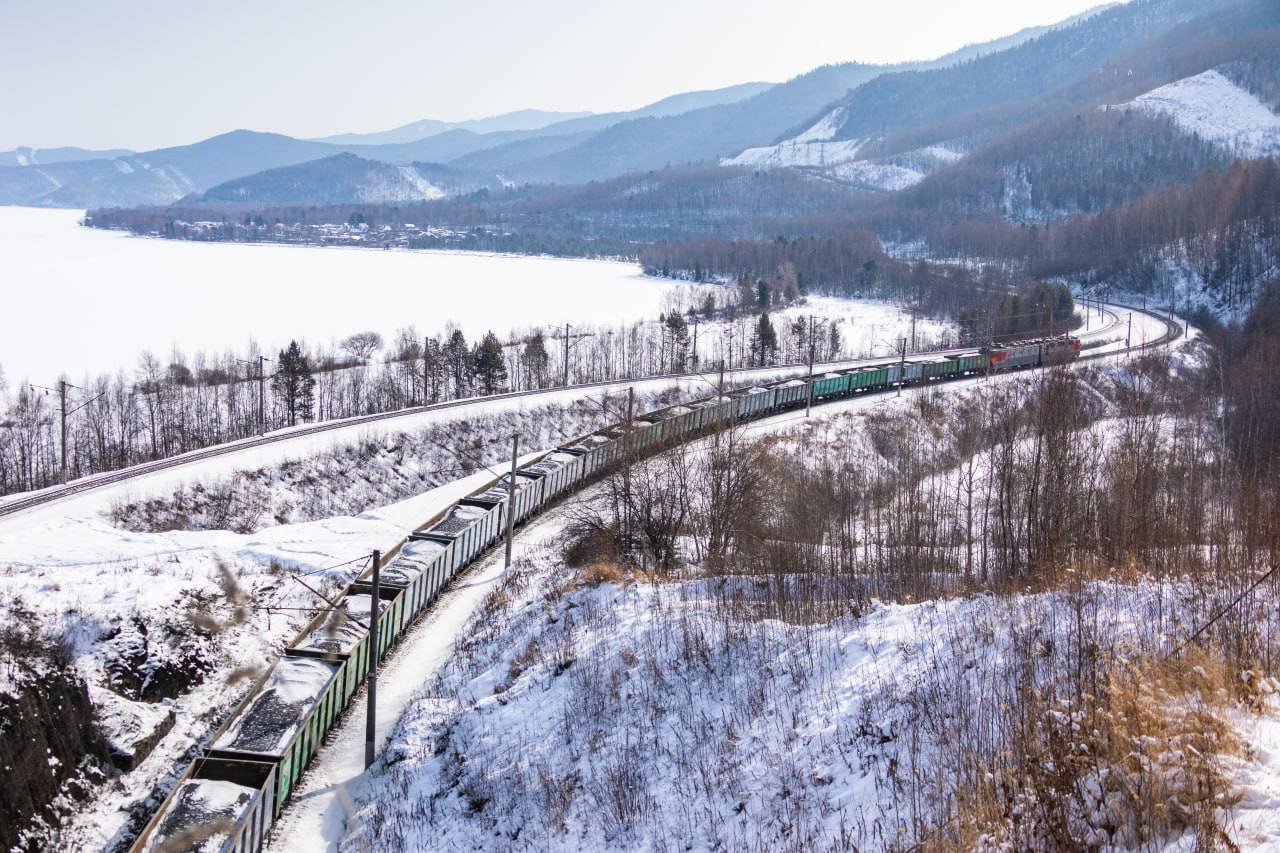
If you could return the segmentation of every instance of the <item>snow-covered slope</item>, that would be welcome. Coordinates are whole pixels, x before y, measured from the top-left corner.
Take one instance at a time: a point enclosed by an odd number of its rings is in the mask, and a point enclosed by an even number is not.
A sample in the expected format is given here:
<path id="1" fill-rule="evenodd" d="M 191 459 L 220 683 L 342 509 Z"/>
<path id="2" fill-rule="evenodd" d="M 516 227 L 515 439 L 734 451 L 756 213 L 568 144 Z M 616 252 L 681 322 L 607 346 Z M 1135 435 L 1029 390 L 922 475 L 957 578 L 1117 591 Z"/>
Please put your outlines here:
<path id="1" fill-rule="evenodd" d="M 795 167 L 817 170 L 827 177 L 866 190 L 890 192 L 905 189 L 918 183 L 940 166 L 954 162 L 965 155 L 942 144 L 916 149 L 886 158 L 871 160 L 858 159 L 859 152 L 870 141 L 865 139 L 828 141 L 840 121 L 841 109 L 837 108 L 797 136 L 772 146 L 749 148 L 736 156 L 720 161 L 727 166 L 748 166 L 760 170 Z"/>
<path id="2" fill-rule="evenodd" d="M 749 166 L 757 168 L 771 168 L 797 166 L 816 167 L 827 167 L 853 160 L 866 140 L 858 139 L 829 142 L 825 141 L 808 142 L 802 140 L 803 135 L 821 130 L 816 126 L 795 138 L 772 146 L 748 148 L 734 157 L 722 159 L 722 165 L 735 166 Z"/>
<path id="3" fill-rule="evenodd" d="M 805 143 L 831 140 L 840 126 L 844 116 L 843 108 L 838 107 L 825 115 L 812 126 L 800 134 L 788 141 Z"/>
<path id="4" fill-rule="evenodd" d="M 1216 70 L 1210 70 L 1162 86 L 1136 98 L 1128 106 L 1145 112 L 1169 115 L 1180 128 L 1217 143 L 1246 158 L 1280 154 L 1280 118 L 1251 93 L 1241 88 Z"/>
<path id="5" fill-rule="evenodd" d="M 894 164 L 869 161 L 850 161 L 836 166 L 829 171 L 833 176 L 853 185 L 875 190 L 892 191 L 905 189 L 918 183 L 925 178 L 925 173 L 914 169 Z"/>

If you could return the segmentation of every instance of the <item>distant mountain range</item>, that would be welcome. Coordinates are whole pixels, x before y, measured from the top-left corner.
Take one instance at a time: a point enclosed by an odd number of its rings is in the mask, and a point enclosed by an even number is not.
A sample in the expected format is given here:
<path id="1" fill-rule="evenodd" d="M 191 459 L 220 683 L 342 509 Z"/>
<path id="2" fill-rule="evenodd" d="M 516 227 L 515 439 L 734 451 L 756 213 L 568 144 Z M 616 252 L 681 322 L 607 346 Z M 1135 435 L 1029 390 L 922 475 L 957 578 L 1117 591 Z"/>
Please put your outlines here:
<path id="1" fill-rule="evenodd" d="M 143 152 L 42 149 L 29 156 L 25 148 L 4 155 L 0 165 L 0 204 L 64 207 L 99 207 L 165 204 L 262 171 L 329 158 L 345 153 L 388 164 L 447 163 L 470 154 L 519 142 L 531 143 L 517 151 L 542 154 L 587 137 L 592 133 L 627 120 L 671 115 L 743 99 L 770 88 L 770 83 L 747 83 L 721 89 L 678 94 L 633 111 L 604 114 L 554 113 L 524 111 L 471 122 L 449 123 L 426 120 L 381 133 L 344 135 L 320 140 L 302 140 L 279 134 L 237 130 L 189 145 Z M 495 169 L 481 184 L 499 180 Z M 458 165 L 463 171 L 473 171 L 466 163 Z M 549 146 L 537 140 L 553 139 Z"/>
<path id="2" fill-rule="evenodd" d="M 0 152 L 0 166 L 17 166 L 44 165 L 92 159 L 112 158 L 129 155 L 134 152 L 124 149 L 93 150 L 74 147 L 65 147 L 46 149 L 27 147 L 19 147 L 13 150 Z"/>
<path id="3" fill-rule="evenodd" d="M 190 145 L 143 152 L 20 149 L 0 155 L 0 203 L 74 207 L 161 205 L 177 202 L 304 204 L 426 200 L 525 185 L 573 185 L 631 174 L 718 164 L 755 169 L 795 168 L 860 191 L 889 192 L 912 188 L 936 172 L 953 173 L 971 154 L 1003 137 L 1051 123 L 1067 113 L 1127 101 L 1151 90 L 1231 61 L 1242 61 L 1238 39 L 1250 33 L 1264 40 L 1277 10 L 1266 0 L 1134 0 L 1128 4 L 1103 6 L 1051 26 L 1032 28 L 932 60 L 887 66 L 847 63 L 824 66 L 779 84 L 755 83 L 675 95 L 636 110 L 603 114 L 554 113 L 529 110 L 465 122 L 421 121 L 377 133 L 336 135 L 313 141 L 240 129 Z M 1013 144 L 998 165 L 985 154 L 993 169 L 1016 169 L 1032 154 Z M 1131 137 L 1132 129 L 1090 121 L 1090 132 L 1110 140 Z M 1159 156 L 1186 157 L 1181 172 L 1206 159 L 1170 141 Z M 1159 120 L 1148 129 L 1162 138 L 1185 131 Z M 1241 80 L 1259 73 L 1251 66 L 1233 73 Z"/>
<path id="4" fill-rule="evenodd" d="M 313 204 L 390 203 L 427 201 L 470 194 L 480 190 L 499 190 L 503 185 L 491 176 L 469 173 L 438 164 L 418 163 L 399 165 L 364 159 L 349 152 L 317 160 L 268 170 L 222 183 L 206 191 L 199 199 L 204 202 L 250 205 L 302 205 Z"/>
<path id="5" fill-rule="evenodd" d="M 589 112 L 556 112 L 527 109 L 485 118 L 455 122 L 448 122 L 431 119 L 423 119 L 385 131 L 366 133 L 346 133 L 324 137 L 314 140 L 336 145 L 374 145 L 411 143 L 452 130 L 464 130 L 474 134 L 483 134 L 500 132 L 537 130 L 556 123 L 593 115 Z"/>

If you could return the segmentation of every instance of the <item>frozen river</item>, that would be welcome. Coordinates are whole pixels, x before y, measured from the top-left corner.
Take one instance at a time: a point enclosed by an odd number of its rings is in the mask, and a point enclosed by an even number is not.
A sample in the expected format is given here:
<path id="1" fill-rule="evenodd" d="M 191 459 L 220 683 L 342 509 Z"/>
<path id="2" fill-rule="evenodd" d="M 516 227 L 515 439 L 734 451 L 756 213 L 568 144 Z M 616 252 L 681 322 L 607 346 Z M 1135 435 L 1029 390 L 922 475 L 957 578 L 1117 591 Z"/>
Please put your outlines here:
<path id="1" fill-rule="evenodd" d="M 389 340 L 398 328 L 414 324 L 422 334 L 434 334 L 451 320 L 472 338 L 491 329 L 501 336 L 511 329 L 558 323 L 609 324 L 657 317 L 680 286 L 642 276 L 636 264 L 453 252 L 387 251 L 255 244 L 210 244 L 139 238 L 79 227 L 80 211 L 0 207 L 0 368 L 11 387 L 24 379 L 48 385 L 65 371 L 73 382 L 84 374 L 134 369 L 140 351 L 150 350 L 165 362 L 171 350 L 244 350 L 252 339 L 271 353 L 293 338 L 321 344 L 370 328 Z"/>

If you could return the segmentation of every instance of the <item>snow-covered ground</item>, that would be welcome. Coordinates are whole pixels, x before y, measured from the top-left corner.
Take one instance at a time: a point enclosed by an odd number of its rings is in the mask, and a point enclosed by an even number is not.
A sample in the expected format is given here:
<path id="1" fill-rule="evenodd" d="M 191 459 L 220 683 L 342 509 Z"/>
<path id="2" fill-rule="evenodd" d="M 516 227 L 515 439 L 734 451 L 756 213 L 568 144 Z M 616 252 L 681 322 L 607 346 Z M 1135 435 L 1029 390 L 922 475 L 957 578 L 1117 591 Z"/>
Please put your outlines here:
<path id="1" fill-rule="evenodd" d="M 1208 71 L 1159 87 L 1136 98 L 1128 106 L 1147 112 L 1168 115 L 1184 130 L 1221 145 L 1242 157 L 1260 157 L 1280 153 L 1280 118 L 1251 93 L 1241 88 L 1215 69 Z"/>
<path id="2" fill-rule="evenodd" d="M 490 599 L 466 603 L 475 614 L 446 654 L 437 638 L 421 639 L 401 652 L 434 662 L 413 672 L 425 686 L 407 702 L 382 759 L 367 776 L 358 769 L 359 726 L 346 725 L 343 755 L 322 754 L 301 799 L 276 836 L 274 850 L 334 849 L 335 827 L 351 822 L 337 850 L 535 849 L 900 849 L 918 840 L 921 829 L 945 820 L 965 779 L 954 761 L 969 750 L 997 749 L 1024 672 L 1019 649 L 1038 648 L 1041 679 L 1067 678 L 1076 627 L 1086 622 L 1093 643 L 1128 654 L 1160 653 L 1205 610 L 1198 590 L 1180 583 L 1099 583 L 1078 592 L 972 596 L 910 604 L 876 604 L 867 612 L 807 625 L 744 617 L 767 578 L 586 583 L 559 559 L 561 522 L 551 515 L 525 534 L 514 571 L 503 580 L 492 564 L 477 573 Z M 1217 813 L 1243 850 L 1280 850 L 1280 705 L 1265 697 L 1259 714 L 1222 709 L 1246 748 L 1223 763 L 1240 799 Z M 1117 767 L 1082 782 L 1099 793 L 1096 808 L 1072 812 L 1073 831 L 1125 849 L 1188 850 L 1195 843 L 1189 831 L 1140 842 L 1116 833 L 1126 809 Z M 821 409 L 816 417 L 902 410 L 912 404 L 907 398 L 864 398 Z M 1145 772 L 1178 781 L 1186 762 L 1167 748 Z M 801 423 L 795 414 L 753 425 L 756 432 L 782 432 Z"/>
<path id="3" fill-rule="evenodd" d="M 848 183 L 876 190 L 894 191 L 908 188 L 920 182 L 926 176 L 923 172 L 899 165 L 869 161 L 851 161 L 837 166 L 829 170 L 832 175 Z"/>
<path id="4" fill-rule="evenodd" d="M 346 790 L 356 813 L 340 850 L 802 849 L 901 849 L 920 837 L 921 827 L 941 823 L 956 801 L 949 761 L 965 750 L 998 747 L 984 727 L 997 725 L 1018 687 L 1016 648 L 1030 644 L 1069 648 L 1074 612 L 1084 612 L 1095 635 L 1114 645 L 1147 646 L 1194 593 L 1175 587 L 1103 587 L 1080 598 L 1065 594 L 988 596 L 875 607 L 871 612 L 811 626 L 742 618 L 726 601 L 749 601 L 764 581 L 745 579 L 580 586 L 550 547 L 528 553 L 518 581 L 505 585 L 406 709 L 381 764 Z M 1276 850 L 1280 839 L 1273 817 L 1280 792 L 1274 705 L 1268 715 L 1239 721 L 1259 757 L 1236 766 L 1243 799 L 1223 817 L 1245 850 Z M 317 828 L 286 823 L 274 850 L 302 850 Z M 1109 803 L 1075 818 L 1077 831 L 1106 827 L 1113 816 Z M 1180 835 L 1148 849 L 1184 850 L 1191 839 Z"/>
<path id="5" fill-rule="evenodd" d="M 825 141 L 832 139 L 841 126 L 845 111 L 843 107 L 837 107 L 822 117 L 813 125 L 798 135 L 787 141 L 803 143 Z"/>
<path id="6" fill-rule="evenodd" d="M 870 191 L 891 192 L 906 189 L 920 182 L 935 169 L 960 159 L 963 154 L 944 145 L 931 145 L 889 157 L 870 160 L 858 159 L 858 152 L 870 141 L 865 139 L 828 141 L 838 109 L 797 137 L 771 146 L 749 148 L 734 157 L 722 159 L 722 166 L 749 166 L 759 170 L 792 167 L 799 167 L 814 170 L 827 177 Z"/>
<path id="7" fill-rule="evenodd" d="M 452 321 L 473 337 L 538 324 L 607 324 L 657 318 L 669 295 L 688 287 L 642 275 L 637 266 L 628 263 L 438 251 L 401 251 L 155 240 L 78 227 L 79 211 L 0 207 L 0 274 L 4 281 L 4 310 L 0 314 L 0 369 L 11 384 L 29 380 L 50 385 L 64 370 L 72 377 L 121 370 L 131 374 L 141 351 L 148 348 L 163 361 L 175 346 L 183 351 L 243 349 L 252 339 L 273 351 L 296 339 L 325 343 L 368 328 L 388 336 L 408 324 L 433 333 Z"/>
<path id="8" fill-rule="evenodd" d="M 722 159 L 722 166 L 749 166 L 761 169 L 796 166 L 817 167 L 829 167 L 855 159 L 858 151 L 867 141 L 865 139 L 805 142 L 798 138 L 770 146 L 749 148 L 734 157 Z"/>
<path id="9" fill-rule="evenodd" d="M 854 358 L 871 358 L 892 355 L 897 351 L 899 339 L 905 337 L 910 344 L 913 324 L 910 312 L 896 305 L 869 300 L 816 296 L 808 296 L 803 303 L 770 312 L 770 319 L 777 333 L 782 361 L 803 361 L 808 351 L 789 348 L 792 324 L 801 319 L 814 317 L 817 340 L 827 341 L 833 323 L 840 335 L 841 355 Z M 734 364 L 741 360 L 744 345 L 749 343 L 757 318 L 753 315 L 745 315 L 735 320 L 700 323 L 698 327 L 698 358 L 702 364 L 717 362 L 731 346 Z M 956 340 L 958 329 L 949 321 L 921 315 L 915 321 L 916 350 L 924 350 L 950 345 Z"/>

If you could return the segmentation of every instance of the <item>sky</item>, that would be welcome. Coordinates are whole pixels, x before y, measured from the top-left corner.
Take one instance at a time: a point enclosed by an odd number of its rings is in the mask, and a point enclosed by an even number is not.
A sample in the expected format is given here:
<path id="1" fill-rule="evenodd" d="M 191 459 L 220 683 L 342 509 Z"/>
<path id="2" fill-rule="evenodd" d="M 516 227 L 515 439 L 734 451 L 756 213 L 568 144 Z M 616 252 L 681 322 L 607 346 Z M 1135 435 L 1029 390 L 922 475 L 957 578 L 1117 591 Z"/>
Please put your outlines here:
<path id="1" fill-rule="evenodd" d="M 240 127 L 305 137 L 386 129 L 424 118 L 462 120 L 526 108 L 600 112 L 634 108 L 674 93 L 760 80 L 779 82 L 825 63 L 856 61 L 880 63 L 929 58 L 1030 26 L 1051 23 L 1098 5 L 1101 0 L 911 0 L 839 2 L 835 0 L 631 0 L 251 0 L 194 3 L 169 0 L 0 0 L 0 151 L 20 145 L 147 149 L 188 143 Z"/>

